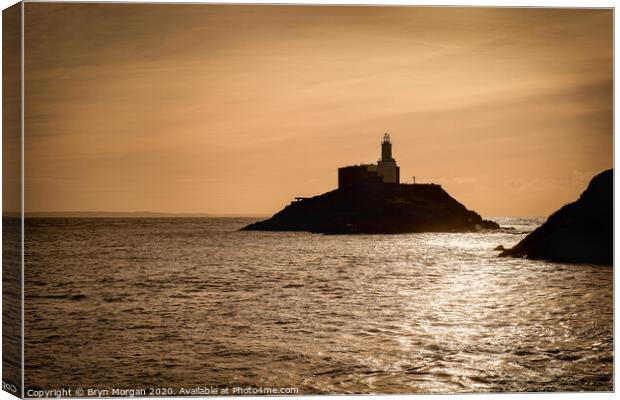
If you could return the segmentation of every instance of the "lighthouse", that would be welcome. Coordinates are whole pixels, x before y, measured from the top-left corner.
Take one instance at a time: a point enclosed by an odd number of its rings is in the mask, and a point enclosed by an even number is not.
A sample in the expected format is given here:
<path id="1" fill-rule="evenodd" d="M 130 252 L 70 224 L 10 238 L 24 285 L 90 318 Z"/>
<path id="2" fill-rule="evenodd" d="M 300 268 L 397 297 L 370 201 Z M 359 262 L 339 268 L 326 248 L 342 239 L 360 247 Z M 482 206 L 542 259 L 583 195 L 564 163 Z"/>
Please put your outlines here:
<path id="1" fill-rule="evenodd" d="M 399 183 L 399 168 L 397 165 L 395 160 L 392 156 L 392 144 L 389 133 L 386 132 L 383 137 L 381 144 L 381 158 L 377 164 L 377 174 L 381 177 L 384 183 Z"/>
<path id="2" fill-rule="evenodd" d="M 384 135 L 383 140 L 381 144 L 381 160 L 384 161 L 394 161 L 392 157 L 392 144 L 390 140 L 390 135 L 386 132 Z"/>
<path id="3" fill-rule="evenodd" d="M 366 164 L 343 167 L 338 169 L 338 188 L 341 189 L 353 187 L 375 187 L 384 183 L 391 184 L 400 184 L 399 178 L 400 174 L 398 165 L 392 155 L 392 144 L 389 133 L 386 132 L 381 143 L 381 157 L 376 164 Z"/>

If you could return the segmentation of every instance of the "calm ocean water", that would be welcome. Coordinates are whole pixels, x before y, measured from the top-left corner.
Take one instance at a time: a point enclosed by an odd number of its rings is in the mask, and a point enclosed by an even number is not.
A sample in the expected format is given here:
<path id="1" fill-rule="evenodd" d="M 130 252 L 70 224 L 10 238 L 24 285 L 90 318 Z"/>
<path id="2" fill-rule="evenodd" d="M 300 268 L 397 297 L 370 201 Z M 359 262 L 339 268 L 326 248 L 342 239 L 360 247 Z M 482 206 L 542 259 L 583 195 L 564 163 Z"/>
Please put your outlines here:
<path id="1" fill-rule="evenodd" d="M 543 220 L 503 218 L 495 220 L 516 230 L 490 233 L 329 236 L 305 233 L 237 232 L 254 219 L 216 218 L 190 219 L 54 219 L 30 219 L 26 221 L 26 388 L 119 388 L 270 387 L 297 387 L 300 393 L 377 393 L 612 390 L 613 344 L 613 271 L 611 267 L 561 264 L 497 257 L 496 245 L 513 246 Z"/>

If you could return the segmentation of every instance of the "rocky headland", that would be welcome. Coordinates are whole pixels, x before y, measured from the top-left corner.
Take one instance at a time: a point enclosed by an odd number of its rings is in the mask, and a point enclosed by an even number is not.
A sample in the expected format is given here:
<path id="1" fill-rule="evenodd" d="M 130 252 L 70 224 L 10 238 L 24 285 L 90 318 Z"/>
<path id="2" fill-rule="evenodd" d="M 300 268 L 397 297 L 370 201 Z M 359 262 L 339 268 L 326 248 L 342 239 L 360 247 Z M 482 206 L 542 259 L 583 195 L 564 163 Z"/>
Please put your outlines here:
<path id="1" fill-rule="evenodd" d="M 298 199 L 270 218 L 247 226 L 242 230 L 283 231 L 304 231 L 329 234 L 384 234 L 422 232 L 467 232 L 499 228 L 498 224 L 492 221 L 484 220 L 475 212 L 468 209 L 448 194 L 439 184 L 420 184 L 378 183 L 378 184 L 354 187 L 343 187 L 314 197 Z"/>
<path id="2" fill-rule="evenodd" d="M 523 257 L 553 261 L 575 263 L 587 263 L 607 265 L 613 264 L 613 170 L 610 169 L 599 174 L 592 179 L 587 188 L 581 195 L 578 200 L 563 207 L 551 215 L 544 224 L 532 232 L 514 247 L 503 251 L 499 256 Z"/>

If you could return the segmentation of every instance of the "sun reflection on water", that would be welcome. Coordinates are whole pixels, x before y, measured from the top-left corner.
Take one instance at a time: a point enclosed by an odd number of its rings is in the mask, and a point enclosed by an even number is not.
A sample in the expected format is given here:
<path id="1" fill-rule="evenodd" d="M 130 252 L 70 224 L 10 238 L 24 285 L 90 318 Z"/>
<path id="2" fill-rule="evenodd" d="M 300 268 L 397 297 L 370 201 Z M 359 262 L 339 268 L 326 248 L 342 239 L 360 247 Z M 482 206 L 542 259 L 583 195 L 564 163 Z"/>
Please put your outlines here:
<path id="1" fill-rule="evenodd" d="M 180 386 L 211 384 L 253 386 L 298 386 L 303 393 L 389 393 L 571 390 L 610 390 L 613 359 L 612 324 L 612 269 L 590 266 L 561 265 L 521 259 L 497 258 L 494 246 L 515 244 L 525 233 L 436 234 L 331 236 L 297 233 L 236 232 L 247 220 L 188 220 L 180 221 L 119 221 L 113 228 L 94 219 L 78 227 L 60 222 L 32 224 L 27 230 L 31 265 L 27 265 L 27 286 L 38 290 L 28 292 L 26 364 L 32 367 L 26 384 L 53 388 L 69 376 L 73 385 L 86 387 L 109 382 L 119 386 L 157 385 L 175 382 Z M 117 249 L 105 253 L 88 251 L 97 248 Z M 65 248 L 57 249 L 60 237 Z M 74 357 L 78 347 L 82 357 Z"/>

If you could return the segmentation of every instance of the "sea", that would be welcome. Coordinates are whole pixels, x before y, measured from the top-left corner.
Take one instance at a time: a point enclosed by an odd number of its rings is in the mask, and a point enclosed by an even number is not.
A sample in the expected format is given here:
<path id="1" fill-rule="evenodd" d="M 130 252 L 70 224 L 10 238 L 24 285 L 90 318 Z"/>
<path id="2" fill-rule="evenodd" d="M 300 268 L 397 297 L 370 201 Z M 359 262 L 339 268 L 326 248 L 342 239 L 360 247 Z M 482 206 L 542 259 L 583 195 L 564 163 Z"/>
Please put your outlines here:
<path id="1" fill-rule="evenodd" d="M 25 225 L 25 388 L 31 391 L 68 389 L 110 396 L 121 390 L 147 390 L 147 395 L 220 394 L 295 394 L 371 394 L 492 392 L 613 391 L 613 267 L 569 264 L 498 257 L 497 245 L 513 246 L 545 220 L 529 218 L 491 218 L 500 223 L 502 230 L 471 233 L 426 233 L 386 235 L 327 235 L 298 232 L 239 231 L 257 218 L 27 218 Z"/>

